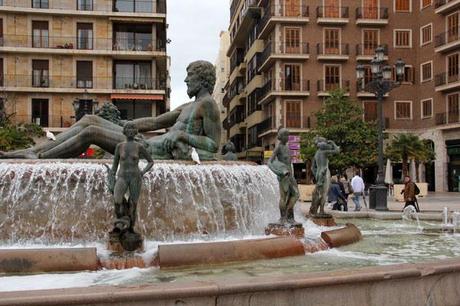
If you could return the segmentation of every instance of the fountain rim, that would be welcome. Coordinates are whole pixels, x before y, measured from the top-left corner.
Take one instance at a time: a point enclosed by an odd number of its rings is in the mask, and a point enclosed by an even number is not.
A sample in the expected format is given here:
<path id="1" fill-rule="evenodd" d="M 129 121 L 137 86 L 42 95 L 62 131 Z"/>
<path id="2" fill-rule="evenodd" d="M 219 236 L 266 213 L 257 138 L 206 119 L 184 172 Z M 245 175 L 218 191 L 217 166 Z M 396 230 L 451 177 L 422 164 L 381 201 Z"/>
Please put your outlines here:
<path id="1" fill-rule="evenodd" d="M 103 164 L 112 163 L 114 159 L 0 159 L 0 165 L 3 164 L 45 164 L 68 163 L 75 164 L 79 163 L 84 164 Z M 252 166 L 259 166 L 257 163 L 249 161 L 234 161 L 216 160 L 214 161 L 202 161 L 200 164 L 204 166 L 209 165 L 236 166 L 241 166 L 245 165 Z M 180 160 L 154 160 L 154 164 L 166 164 L 189 165 L 197 165 L 194 161 Z"/>
<path id="2" fill-rule="evenodd" d="M 211 297 L 226 295 L 273 291 L 280 291 L 339 285 L 347 285 L 394 280 L 411 279 L 415 278 L 420 280 L 426 277 L 454 273 L 460 273 L 460 257 L 457 258 L 409 264 L 401 264 L 361 268 L 346 270 L 292 274 L 288 276 L 276 276 L 267 280 L 266 276 L 236 278 L 229 280 L 224 278 L 211 281 L 195 281 L 172 283 L 164 283 L 141 286 L 98 286 L 74 288 L 24 291 L 16 291 L 0 293 L 0 305 L 55 305 L 70 304 L 103 303 L 109 301 L 130 302 L 184 298 Z"/>

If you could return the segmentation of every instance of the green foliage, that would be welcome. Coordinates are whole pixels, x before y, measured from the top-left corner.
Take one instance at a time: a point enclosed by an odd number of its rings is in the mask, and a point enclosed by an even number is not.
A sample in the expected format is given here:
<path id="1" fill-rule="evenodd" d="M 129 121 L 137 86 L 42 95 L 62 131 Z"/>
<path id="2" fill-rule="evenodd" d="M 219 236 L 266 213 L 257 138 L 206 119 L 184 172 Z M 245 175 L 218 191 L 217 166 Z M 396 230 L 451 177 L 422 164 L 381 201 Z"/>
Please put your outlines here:
<path id="1" fill-rule="evenodd" d="M 10 119 L 5 119 L 7 120 L 3 120 L 0 126 L 0 151 L 9 151 L 26 148 L 34 144 L 33 137 L 37 137 L 42 136 L 45 134 L 41 127 L 33 123 L 28 123 L 19 125 L 15 125 L 11 124 Z"/>
<path id="2" fill-rule="evenodd" d="M 326 100 L 322 109 L 315 115 L 317 119 L 317 126 L 315 130 L 306 133 L 302 136 L 301 151 L 305 159 L 312 159 L 316 150 L 313 143 L 313 138 L 318 135 L 334 141 L 341 149 L 341 153 L 330 157 L 330 163 L 331 169 L 342 171 L 350 167 L 357 167 L 362 168 L 375 163 L 377 156 L 377 145 L 378 141 L 376 124 L 363 121 L 363 110 L 346 96 L 342 90 L 330 92 L 330 96 Z"/>
<path id="3" fill-rule="evenodd" d="M 401 161 L 404 175 L 408 175 L 408 163 L 410 159 L 414 159 L 417 162 L 427 162 L 431 161 L 435 159 L 435 154 L 432 146 L 429 140 L 424 140 L 420 139 L 417 135 L 409 134 L 399 134 L 393 138 L 389 144 L 386 148 L 385 152 L 387 157 L 394 161 Z"/>

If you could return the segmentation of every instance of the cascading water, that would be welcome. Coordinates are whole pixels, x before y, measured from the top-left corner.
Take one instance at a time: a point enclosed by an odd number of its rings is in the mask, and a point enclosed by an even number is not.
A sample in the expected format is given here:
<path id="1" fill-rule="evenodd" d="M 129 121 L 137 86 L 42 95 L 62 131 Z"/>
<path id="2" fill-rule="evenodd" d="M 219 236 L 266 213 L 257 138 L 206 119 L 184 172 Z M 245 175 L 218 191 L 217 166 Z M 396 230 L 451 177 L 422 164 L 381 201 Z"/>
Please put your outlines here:
<path id="1" fill-rule="evenodd" d="M 276 220 L 278 216 L 278 183 L 275 176 L 267 167 L 241 163 L 206 163 L 202 165 L 193 165 L 189 163 L 164 163 L 155 163 L 154 167 L 144 178 L 144 186 L 138 205 L 138 217 L 137 228 L 139 232 L 149 239 L 168 241 L 179 239 L 189 239 L 195 235 L 207 234 L 211 235 L 234 234 L 241 235 L 260 234 L 267 223 Z M 91 241 L 104 239 L 107 232 L 111 229 L 113 217 L 113 201 L 106 184 L 107 174 L 103 163 L 110 165 L 110 161 L 87 162 L 71 160 L 54 160 L 26 162 L 11 161 L 0 163 L 0 240 L 11 242 L 22 240 L 40 239 L 41 242 Z"/>

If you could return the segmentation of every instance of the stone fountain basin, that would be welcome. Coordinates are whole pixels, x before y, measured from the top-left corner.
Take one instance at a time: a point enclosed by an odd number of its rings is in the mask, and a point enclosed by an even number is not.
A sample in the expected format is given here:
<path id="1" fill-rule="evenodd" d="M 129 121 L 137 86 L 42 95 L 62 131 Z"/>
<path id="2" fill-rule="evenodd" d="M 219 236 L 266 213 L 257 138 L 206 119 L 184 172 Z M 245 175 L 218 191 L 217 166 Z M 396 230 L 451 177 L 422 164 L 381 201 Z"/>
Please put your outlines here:
<path id="1" fill-rule="evenodd" d="M 10 292 L 0 293 L 0 305 L 100 305 L 198 305 L 202 306 L 213 305 L 252 305 L 250 306 L 307 305 L 355 306 L 360 305 L 400 305 L 409 306 L 430 305 L 437 306 L 458 305 L 460 294 L 458 286 L 460 279 L 460 259 L 454 259 L 420 264 L 407 264 L 365 268 L 345 271 L 325 272 L 266 277 L 222 278 L 209 281 L 192 281 L 139 286 L 114 286 L 45 290 L 22 292 Z"/>

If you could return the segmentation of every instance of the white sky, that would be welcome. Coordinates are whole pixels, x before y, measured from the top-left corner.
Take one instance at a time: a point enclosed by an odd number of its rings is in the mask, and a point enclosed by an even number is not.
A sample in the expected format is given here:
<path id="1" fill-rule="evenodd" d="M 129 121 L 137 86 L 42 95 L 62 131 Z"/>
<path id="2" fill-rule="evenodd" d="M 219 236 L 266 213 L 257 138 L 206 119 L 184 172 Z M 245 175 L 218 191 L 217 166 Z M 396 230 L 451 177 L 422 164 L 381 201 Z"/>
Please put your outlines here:
<path id="1" fill-rule="evenodd" d="M 171 109 L 189 101 L 186 91 L 186 86 L 184 82 L 186 75 L 186 68 L 190 62 L 197 60 L 206 60 L 215 63 L 219 50 L 219 35 L 222 30 L 227 30 L 229 22 L 229 0 L 167 0 L 168 9 L 167 20 L 169 26 L 167 35 L 171 42 L 168 46 L 168 53 L 171 58 L 171 66 L 170 70 L 172 91 L 171 96 Z"/>

